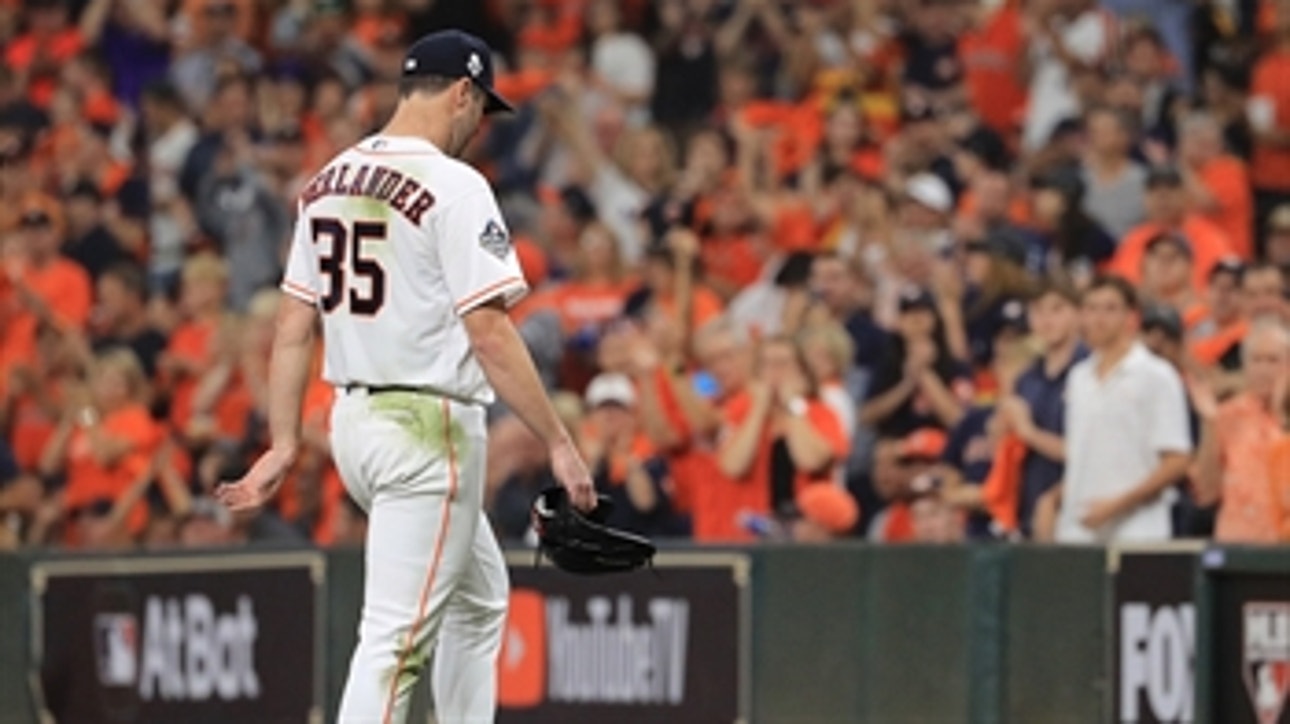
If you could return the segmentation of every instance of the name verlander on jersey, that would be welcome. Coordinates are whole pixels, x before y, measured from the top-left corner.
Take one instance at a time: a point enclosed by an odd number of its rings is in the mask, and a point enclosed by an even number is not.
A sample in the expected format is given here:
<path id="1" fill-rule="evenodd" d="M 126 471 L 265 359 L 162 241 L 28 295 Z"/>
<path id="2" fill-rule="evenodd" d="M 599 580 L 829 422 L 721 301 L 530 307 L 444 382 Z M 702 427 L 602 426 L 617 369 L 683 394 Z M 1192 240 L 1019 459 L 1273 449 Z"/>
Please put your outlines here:
<path id="1" fill-rule="evenodd" d="M 399 212 L 415 225 L 420 225 L 423 214 L 434 205 L 435 197 L 413 178 L 405 176 L 402 172 L 377 164 L 364 164 L 352 170 L 349 163 L 324 169 L 310 181 L 300 196 L 302 207 L 306 209 L 319 199 L 329 196 L 365 197 L 385 203 Z"/>

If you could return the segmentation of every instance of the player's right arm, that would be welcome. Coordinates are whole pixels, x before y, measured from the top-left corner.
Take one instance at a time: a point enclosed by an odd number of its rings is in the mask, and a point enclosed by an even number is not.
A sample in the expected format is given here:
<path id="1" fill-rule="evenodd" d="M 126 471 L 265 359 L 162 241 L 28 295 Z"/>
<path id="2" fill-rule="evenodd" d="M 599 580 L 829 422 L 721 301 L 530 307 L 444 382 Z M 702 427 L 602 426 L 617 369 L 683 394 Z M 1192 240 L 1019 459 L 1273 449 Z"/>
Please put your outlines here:
<path id="1" fill-rule="evenodd" d="M 234 511 L 255 509 L 270 500 L 295 460 L 300 444 L 302 407 L 314 350 L 319 313 L 317 303 L 321 283 L 314 249 L 305 229 L 306 220 L 302 215 L 298 221 L 282 285 L 284 293 L 279 304 L 269 370 L 268 393 L 270 447 L 240 480 L 220 485 L 215 492 L 218 499 Z"/>

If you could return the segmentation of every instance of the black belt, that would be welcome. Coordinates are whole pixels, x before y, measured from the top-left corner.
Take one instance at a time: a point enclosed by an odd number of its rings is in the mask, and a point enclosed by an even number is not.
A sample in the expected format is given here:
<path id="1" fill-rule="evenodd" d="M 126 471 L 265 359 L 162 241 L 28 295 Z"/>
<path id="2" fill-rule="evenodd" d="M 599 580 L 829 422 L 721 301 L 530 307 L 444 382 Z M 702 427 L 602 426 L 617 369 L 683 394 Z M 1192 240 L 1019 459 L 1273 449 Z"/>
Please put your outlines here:
<path id="1" fill-rule="evenodd" d="M 403 385 L 373 385 L 361 383 L 346 383 L 339 386 L 347 393 L 358 391 L 364 392 L 370 396 L 385 394 L 400 393 L 424 395 L 437 397 L 469 405 L 479 405 L 479 402 L 462 397 L 458 395 L 450 394 L 429 386 Z"/>
<path id="2" fill-rule="evenodd" d="M 358 383 L 348 383 L 342 386 L 345 392 L 366 391 L 369 395 L 391 393 L 403 393 L 426 394 L 441 396 L 447 396 L 431 388 L 408 385 L 370 385 Z"/>

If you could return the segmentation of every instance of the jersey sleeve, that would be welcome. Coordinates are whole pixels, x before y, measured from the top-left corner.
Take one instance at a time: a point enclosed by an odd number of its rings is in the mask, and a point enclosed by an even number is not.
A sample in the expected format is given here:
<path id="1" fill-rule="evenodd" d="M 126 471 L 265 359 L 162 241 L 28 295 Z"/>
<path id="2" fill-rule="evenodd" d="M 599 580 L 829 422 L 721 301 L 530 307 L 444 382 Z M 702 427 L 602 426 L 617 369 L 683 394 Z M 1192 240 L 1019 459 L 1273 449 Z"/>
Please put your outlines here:
<path id="1" fill-rule="evenodd" d="M 297 219 L 282 281 L 280 286 L 283 292 L 310 305 L 317 303 L 322 293 L 319 262 L 308 228 L 308 219 L 301 214 Z"/>
<path id="2" fill-rule="evenodd" d="M 456 200 L 441 213 L 438 252 L 445 279 L 456 313 L 461 315 L 498 297 L 509 307 L 528 291 L 510 236 L 491 192 L 484 188 Z"/>

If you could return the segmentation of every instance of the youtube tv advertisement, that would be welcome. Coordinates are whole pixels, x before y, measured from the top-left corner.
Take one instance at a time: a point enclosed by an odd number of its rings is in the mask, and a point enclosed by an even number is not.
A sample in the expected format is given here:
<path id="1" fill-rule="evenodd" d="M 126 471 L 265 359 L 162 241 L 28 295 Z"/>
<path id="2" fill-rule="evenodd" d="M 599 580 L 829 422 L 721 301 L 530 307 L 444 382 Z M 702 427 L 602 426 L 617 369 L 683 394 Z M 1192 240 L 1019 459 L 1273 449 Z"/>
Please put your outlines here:
<path id="1" fill-rule="evenodd" d="M 749 652 L 746 638 L 747 604 L 735 565 L 668 566 L 664 563 L 654 575 L 648 572 L 598 577 L 577 577 L 552 568 L 511 567 L 512 590 L 507 628 L 499 661 L 499 724 L 611 722 L 623 724 L 666 721 L 734 722 L 744 719 L 742 666 Z"/>

